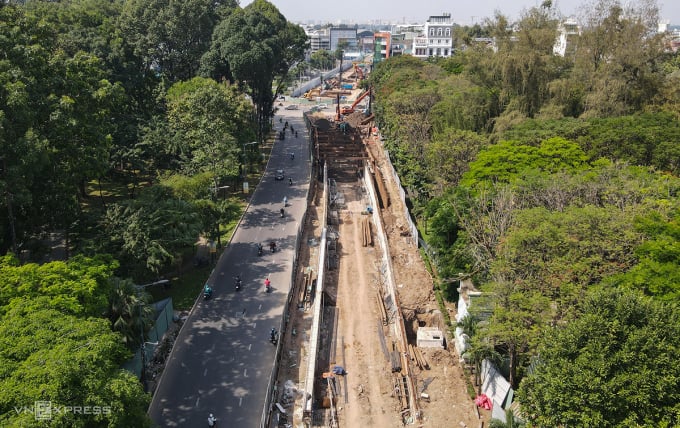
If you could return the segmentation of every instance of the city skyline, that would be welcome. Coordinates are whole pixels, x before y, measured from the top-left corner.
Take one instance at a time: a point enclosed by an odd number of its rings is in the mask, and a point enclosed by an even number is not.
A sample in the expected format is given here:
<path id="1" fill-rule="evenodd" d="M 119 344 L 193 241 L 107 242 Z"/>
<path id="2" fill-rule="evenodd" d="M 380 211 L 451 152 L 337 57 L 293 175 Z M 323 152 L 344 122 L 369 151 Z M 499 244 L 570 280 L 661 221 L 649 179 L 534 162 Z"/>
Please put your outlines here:
<path id="1" fill-rule="evenodd" d="M 310 3 L 297 0 L 270 0 L 290 22 L 307 23 L 311 22 L 322 23 L 410 23 L 424 23 L 429 16 L 450 12 L 453 22 L 463 25 L 481 24 L 487 18 L 492 18 L 497 10 L 512 20 L 518 19 L 523 11 L 540 5 L 543 1 L 533 0 L 479 0 L 475 2 L 453 2 L 445 0 L 429 0 L 423 3 L 403 0 L 345 0 L 341 2 L 326 0 L 318 0 L 312 3 L 314 7 L 309 7 Z M 660 12 L 659 16 L 662 22 L 668 21 L 673 25 L 680 25 L 680 2 L 658 2 Z M 553 0 L 553 3 L 563 16 L 578 16 L 585 5 L 592 3 L 586 0 Z M 240 0 L 241 7 L 247 6 L 253 0 Z"/>

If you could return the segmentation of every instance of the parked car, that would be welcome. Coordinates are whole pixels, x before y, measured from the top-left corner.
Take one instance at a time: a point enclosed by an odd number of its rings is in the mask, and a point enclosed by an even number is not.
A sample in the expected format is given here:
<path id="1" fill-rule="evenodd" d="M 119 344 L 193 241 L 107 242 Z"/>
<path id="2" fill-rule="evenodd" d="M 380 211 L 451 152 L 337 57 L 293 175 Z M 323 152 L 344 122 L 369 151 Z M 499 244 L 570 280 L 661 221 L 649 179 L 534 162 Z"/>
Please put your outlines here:
<path id="1" fill-rule="evenodd" d="M 321 104 L 317 104 L 316 107 L 318 107 L 320 109 L 327 109 L 328 107 L 328 105 L 324 103 L 319 103 Z"/>
<path id="2" fill-rule="evenodd" d="M 284 178 L 284 170 L 282 169 L 277 169 L 275 172 L 275 179 L 278 180 L 283 180 Z"/>
<path id="3" fill-rule="evenodd" d="M 287 110 L 296 110 L 298 109 L 298 105 L 296 104 L 291 104 L 287 106 L 284 108 Z"/>

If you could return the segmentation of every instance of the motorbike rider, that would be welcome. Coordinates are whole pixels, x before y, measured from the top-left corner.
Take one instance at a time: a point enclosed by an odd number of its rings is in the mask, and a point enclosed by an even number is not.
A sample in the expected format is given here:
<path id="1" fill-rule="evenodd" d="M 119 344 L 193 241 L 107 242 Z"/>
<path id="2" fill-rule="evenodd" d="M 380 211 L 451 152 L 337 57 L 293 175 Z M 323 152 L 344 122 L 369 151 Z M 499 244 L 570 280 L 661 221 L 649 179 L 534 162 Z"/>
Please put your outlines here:
<path id="1" fill-rule="evenodd" d="M 236 289 L 240 289 L 242 281 L 240 275 L 240 274 L 235 277 L 235 285 Z"/>
<path id="2" fill-rule="evenodd" d="M 268 277 L 267 277 L 264 282 L 266 292 L 267 291 L 269 291 L 271 287 L 271 282 Z"/>
<path id="3" fill-rule="evenodd" d="M 206 297 L 207 298 L 211 296 L 213 290 L 212 289 L 207 282 L 204 287 L 204 297 Z"/>
<path id="4" fill-rule="evenodd" d="M 280 211 L 280 215 L 282 219 L 284 216 L 284 208 L 281 208 Z"/>
<path id="5" fill-rule="evenodd" d="M 288 180 L 290 186 L 291 185 L 293 184 L 292 179 L 293 178 L 289 178 Z"/>
<path id="6" fill-rule="evenodd" d="M 262 255 L 263 249 L 263 247 L 261 243 L 258 243 L 257 245 L 258 255 Z"/>
<path id="7" fill-rule="evenodd" d="M 288 197 L 284 196 L 283 201 L 284 207 L 287 206 L 287 198 Z"/>
<path id="8" fill-rule="evenodd" d="M 274 253 L 276 249 L 276 244 L 273 240 L 269 245 L 272 253 Z"/>
<path id="9" fill-rule="evenodd" d="M 270 340 L 273 344 L 276 340 L 277 332 L 275 328 L 272 328 L 270 332 Z"/>
<path id="10" fill-rule="evenodd" d="M 214 414 L 210 414 L 208 418 L 208 426 L 210 427 L 214 427 L 216 426 L 217 420 L 213 415 Z"/>

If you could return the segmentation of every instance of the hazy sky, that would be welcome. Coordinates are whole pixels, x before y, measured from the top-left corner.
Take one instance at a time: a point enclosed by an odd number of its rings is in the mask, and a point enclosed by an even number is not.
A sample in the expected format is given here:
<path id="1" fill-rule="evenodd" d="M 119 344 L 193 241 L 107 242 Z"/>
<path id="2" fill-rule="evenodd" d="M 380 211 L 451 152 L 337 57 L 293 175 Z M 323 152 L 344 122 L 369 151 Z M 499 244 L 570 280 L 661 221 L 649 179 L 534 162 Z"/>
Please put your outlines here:
<path id="1" fill-rule="evenodd" d="M 469 1 L 431 0 L 270 0 L 289 21 L 296 22 L 318 21 L 323 22 L 355 22 L 364 23 L 378 20 L 395 22 L 422 23 L 431 15 L 438 15 L 444 12 L 450 13 L 455 23 L 467 25 L 476 22 L 481 22 L 484 18 L 493 16 L 496 10 L 511 18 L 518 18 L 522 10 L 540 5 L 541 1 L 533 0 L 475 0 Z M 665 0 L 657 2 L 660 6 L 660 19 L 669 20 L 671 24 L 680 24 L 680 0 Z M 563 15 L 576 15 L 583 4 L 591 2 L 587 0 L 552 0 Z M 244 7 L 252 2 L 252 0 L 241 0 L 240 5 Z"/>

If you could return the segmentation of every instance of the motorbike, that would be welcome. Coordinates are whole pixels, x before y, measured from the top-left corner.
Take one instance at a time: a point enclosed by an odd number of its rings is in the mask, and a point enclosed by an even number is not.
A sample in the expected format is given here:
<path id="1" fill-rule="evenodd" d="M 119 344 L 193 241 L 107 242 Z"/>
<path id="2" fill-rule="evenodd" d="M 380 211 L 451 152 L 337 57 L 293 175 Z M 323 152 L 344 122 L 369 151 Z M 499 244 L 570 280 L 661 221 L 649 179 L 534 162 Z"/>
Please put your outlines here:
<path id="1" fill-rule="evenodd" d="M 283 208 L 281 208 L 280 211 L 280 217 L 283 218 L 284 218 L 284 216 L 285 212 Z"/>
<path id="2" fill-rule="evenodd" d="M 287 205 L 287 197 L 284 196 L 283 201 L 284 207 L 288 206 Z"/>
<path id="3" fill-rule="evenodd" d="M 258 256 L 261 256 L 263 253 L 263 248 L 262 244 L 258 244 L 257 250 Z"/>
<path id="4" fill-rule="evenodd" d="M 289 178 L 288 182 L 290 187 L 291 185 L 292 187 L 293 181 L 292 183 L 292 178 Z"/>
<path id="5" fill-rule="evenodd" d="M 213 291 L 211 287 L 207 284 L 206 284 L 204 288 L 203 293 L 204 300 L 209 300 L 212 295 Z"/>
<path id="6" fill-rule="evenodd" d="M 278 338 L 278 333 L 273 327 L 270 333 L 270 342 L 273 344 L 277 344 Z"/>
<path id="7" fill-rule="evenodd" d="M 271 283 L 269 279 L 267 279 L 269 278 L 265 279 L 264 284 L 265 288 L 265 292 L 269 293 L 271 290 Z"/>
<path id="8" fill-rule="evenodd" d="M 269 246 L 270 246 L 270 249 L 272 253 L 275 253 L 276 249 L 276 243 L 272 241 Z"/>
<path id="9" fill-rule="evenodd" d="M 214 414 L 210 414 L 208 418 L 208 426 L 211 427 L 216 427 L 217 423 L 217 419 L 212 415 Z"/>
<path id="10" fill-rule="evenodd" d="M 241 280 L 240 276 L 236 276 L 235 279 L 235 289 L 236 291 L 240 290 L 242 284 L 242 280 Z"/>

